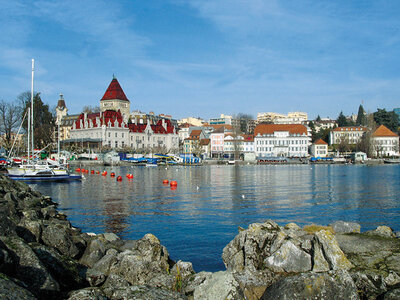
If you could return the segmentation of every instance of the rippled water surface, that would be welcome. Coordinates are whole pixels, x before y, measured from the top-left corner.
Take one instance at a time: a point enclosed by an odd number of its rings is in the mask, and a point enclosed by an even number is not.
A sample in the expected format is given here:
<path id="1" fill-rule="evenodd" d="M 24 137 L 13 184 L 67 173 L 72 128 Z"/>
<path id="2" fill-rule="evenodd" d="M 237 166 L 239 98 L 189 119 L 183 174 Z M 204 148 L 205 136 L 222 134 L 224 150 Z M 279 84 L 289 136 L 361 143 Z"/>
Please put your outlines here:
<path id="1" fill-rule="evenodd" d="M 225 269 L 221 257 L 223 247 L 237 235 L 238 226 L 246 227 L 251 223 L 272 219 L 282 225 L 292 221 L 302 225 L 313 223 L 326 225 L 336 220 L 354 221 L 360 223 L 363 231 L 373 229 L 379 225 L 387 225 L 396 230 L 400 230 L 400 165 L 364 166 L 344 165 L 340 166 L 328 165 L 283 165 L 279 166 L 267 165 L 263 166 L 203 166 L 191 167 L 187 166 L 159 167 L 92 167 L 96 170 L 106 170 L 123 176 L 123 182 L 117 182 L 115 178 L 87 174 L 82 182 L 34 184 L 34 188 L 51 197 L 60 204 L 59 209 L 65 211 L 73 225 L 81 228 L 87 232 L 113 232 L 126 239 L 137 239 L 150 232 L 156 235 L 167 248 L 172 258 L 193 262 L 196 271 L 206 270 L 213 271 Z M 162 184 L 163 179 L 175 180 L 179 183 L 177 189 L 173 190 L 167 185 Z M 124 176 L 128 173 L 134 173 L 134 180 L 129 180 Z"/>

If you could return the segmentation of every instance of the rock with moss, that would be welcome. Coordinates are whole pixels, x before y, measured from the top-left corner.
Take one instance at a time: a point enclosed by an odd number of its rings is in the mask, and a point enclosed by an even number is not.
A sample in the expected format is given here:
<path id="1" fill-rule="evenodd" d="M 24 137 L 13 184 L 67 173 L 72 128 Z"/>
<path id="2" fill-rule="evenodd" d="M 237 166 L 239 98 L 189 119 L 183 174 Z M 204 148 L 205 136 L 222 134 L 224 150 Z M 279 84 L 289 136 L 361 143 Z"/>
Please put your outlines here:
<path id="1" fill-rule="evenodd" d="M 309 272 L 291 276 L 285 277 L 268 287 L 265 291 L 261 299 L 276 299 L 274 300 L 298 299 L 359 299 L 356 286 L 348 272 L 343 270 L 336 270 L 323 273 L 317 273 Z"/>
<path id="2" fill-rule="evenodd" d="M 0 299 L 21 300 L 33 300 L 38 299 L 28 290 L 20 285 L 19 285 L 14 281 L 10 279 L 6 276 L 4 274 L 0 273 Z"/>
<path id="3" fill-rule="evenodd" d="M 333 229 L 335 233 L 360 233 L 361 228 L 360 224 L 353 222 L 337 221 L 329 225 Z"/>

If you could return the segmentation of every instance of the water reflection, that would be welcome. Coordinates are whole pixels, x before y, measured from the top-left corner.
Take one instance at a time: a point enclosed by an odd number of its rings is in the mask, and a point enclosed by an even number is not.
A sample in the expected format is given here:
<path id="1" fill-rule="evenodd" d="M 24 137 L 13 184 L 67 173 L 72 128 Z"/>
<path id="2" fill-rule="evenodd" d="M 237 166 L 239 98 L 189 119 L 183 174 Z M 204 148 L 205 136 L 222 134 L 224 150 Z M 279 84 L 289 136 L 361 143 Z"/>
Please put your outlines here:
<path id="1" fill-rule="evenodd" d="M 324 165 L 274 166 L 219 166 L 155 168 L 135 167 L 104 168 L 109 172 L 113 171 L 124 178 L 121 183 L 112 178 L 88 174 L 82 183 L 54 184 L 50 183 L 34 185 L 35 188 L 50 196 L 60 204 L 59 209 L 64 209 L 73 224 L 89 232 L 113 232 L 124 238 L 137 239 L 149 232 L 155 234 L 168 249 L 173 258 L 192 261 L 197 271 L 203 270 L 214 271 L 224 269 L 220 256 L 224 246 L 236 235 L 238 226 L 246 227 L 251 223 L 272 219 L 283 225 L 291 221 L 303 225 L 311 223 L 326 224 L 336 220 L 356 221 L 361 224 L 363 230 L 372 229 L 379 225 L 388 225 L 396 230 L 400 230 L 400 209 L 399 192 L 400 166 L 346 166 Z M 161 183 L 165 179 L 178 181 L 178 186 L 175 190 Z M 134 180 L 126 180 L 126 173 L 134 173 Z"/>

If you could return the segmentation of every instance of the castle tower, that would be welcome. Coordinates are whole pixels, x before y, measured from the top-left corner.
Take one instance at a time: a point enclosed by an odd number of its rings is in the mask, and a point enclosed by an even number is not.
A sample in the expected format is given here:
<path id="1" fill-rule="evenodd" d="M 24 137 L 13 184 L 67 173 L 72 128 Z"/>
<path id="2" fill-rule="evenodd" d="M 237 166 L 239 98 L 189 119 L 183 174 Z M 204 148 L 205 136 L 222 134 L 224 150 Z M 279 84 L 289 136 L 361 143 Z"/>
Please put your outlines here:
<path id="1" fill-rule="evenodd" d="M 61 122 L 62 118 L 66 116 L 68 110 L 65 104 L 65 101 L 63 97 L 63 94 L 60 94 L 60 98 L 58 101 L 58 103 L 56 109 L 56 125 L 60 124 L 61 126 Z"/>
<path id="2" fill-rule="evenodd" d="M 126 96 L 119 83 L 117 79 L 114 76 L 100 102 L 100 106 L 101 112 L 108 110 L 112 110 L 116 111 L 120 110 L 125 120 L 129 119 L 130 109 L 130 102 Z"/>

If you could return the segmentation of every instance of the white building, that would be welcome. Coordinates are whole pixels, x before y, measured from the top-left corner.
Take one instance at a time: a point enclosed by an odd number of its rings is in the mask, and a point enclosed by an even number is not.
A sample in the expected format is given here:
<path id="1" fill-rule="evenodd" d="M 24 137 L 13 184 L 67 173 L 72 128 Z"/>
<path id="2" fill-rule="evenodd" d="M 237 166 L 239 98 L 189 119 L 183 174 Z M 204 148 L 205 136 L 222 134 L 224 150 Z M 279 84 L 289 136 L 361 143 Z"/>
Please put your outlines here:
<path id="1" fill-rule="evenodd" d="M 381 125 L 372 133 L 372 142 L 374 154 L 378 157 L 389 156 L 399 156 L 399 136 L 393 132 L 383 125 Z"/>
<path id="2" fill-rule="evenodd" d="M 254 153 L 254 136 L 252 135 L 239 135 L 235 138 L 233 134 L 231 133 L 227 133 L 229 134 L 225 134 L 224 141 L 223 150 L 224 154 L 230 156 L 232 159 L 236 151 L 240 156 L 242 156 L 246 153 Z"/>
<path id="3" fill-rule="evenodd" d="M 327 157 L 328 151 L 328 143 L 321 139 L 320 139 L 311 145 L 311 155 L 315 157 Z"/>
<path id="4" fill-rule="evenodd" d="M 94 113 L 90 114 L 82 113 L 73 124 L 70 134 L 70 138 L 67 142 L 80 145 L 84 148 L 95 148 L 99 149 L 103 147 L 118 148 L 131 148 L 135 150 L 144 149 L 151 149 L 156 151 L 163 149 L 168 150 L 178 149 L 179 145 L 179 137 L 170 119 L 161 119 L 156 123 L 152 123 L 148 119 L 146 123 L 138 122 L 137 118 L 128 123 L 129 112 L 122 113 L 120 109 L 121 105 L 125 103 L 129 109 L 129 101 L 126 97 L 116 78 L 114 77 L 101 101 L 101 105 L 102 109 L 100 113 Z"/>
<path id="5" fill-rule="evenodd" d="M 308 156 L 308 150 L 310 143 L 310 138 L 306 126 L 299 124 L 260 124 L 256 126 L 254 134 L 254 142 L 255 152 L 257 157 L 304 157 Z"/>
<path id="6" fill-rule="evenodd" d="M 339 144 L 343 141 L 350 145 L 352 144 L 356 144 L 361 141 L 362 137 L 366 133 L 368 129 L 366 127 L 358 126 L 350 126 L 346 127 L 338 127 L 334 129 L 330 132 L 330 143 L 331 145 L 335 144 Z"/>
<path id="7" fill-rule="evenodd" d="M 232 121 L 233 117 L 228 115 L 221 114 L 220 117 L 221 118 L 213 118 L 209 120 L 209 124 L 212 125 L 224 124 L 228 125 L 232 125 Z"/>
<path id="8" fill-rule="evenodd" d="M 178 125 L 181 125 L 187 123 L 192 125 L 193 126 L 202 126 L 205 121 L 203 119 L 194 117 L 187 117 L 189 118 L 185 118 L 178 120 Z"/>
<path id="9" fill-rule="evenodd" d="M 290 112 L 286 115 L 272 112 L 269 112 L 265 113 L 258 113 L 257 116 L 257 123 L 259 124 L 263 123 L 282 124 L 300 124 L 308 120 L 308 114 L 304 112 Z"/>

